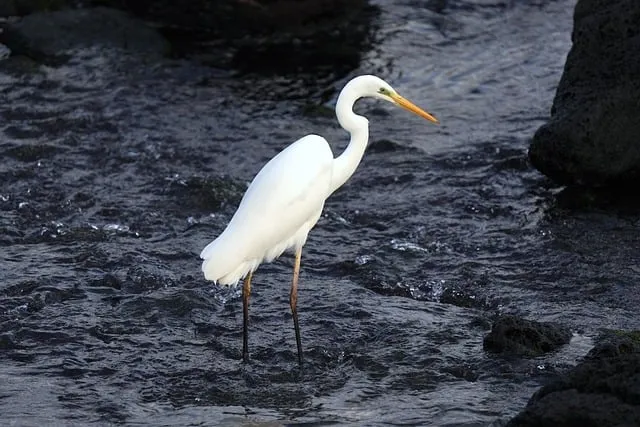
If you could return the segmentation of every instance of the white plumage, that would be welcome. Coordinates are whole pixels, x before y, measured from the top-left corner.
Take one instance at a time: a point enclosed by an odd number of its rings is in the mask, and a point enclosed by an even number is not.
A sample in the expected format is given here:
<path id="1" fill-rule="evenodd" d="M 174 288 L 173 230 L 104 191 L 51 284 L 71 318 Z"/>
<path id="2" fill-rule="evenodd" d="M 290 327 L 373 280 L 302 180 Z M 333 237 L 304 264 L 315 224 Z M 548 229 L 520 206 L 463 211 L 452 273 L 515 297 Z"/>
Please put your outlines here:
<path id="1" fill-rule="evenodd" d="M 374 76 L 367 75 L 354 78 L 341 91 L 336 106 L 336 115 L 341 126 L 351 134 L 350 143 L 342 154 L 334 159 L 330 146 L 325 139 L 317 135 L 308 135 L 293 143 L 268 162 L 253 179 L 233 217 L 222 234 L 204 248 L 200 255 L 203 260 L 202 270 L 206 279 L 224 285 L 235 285 L 244 277 L 243 296 L 243 359 L 248 362 L 247 326 L 248 322 L 248 307 L 252 274 L 262 262 L 270 262 L 279 256 L 287 249 L 295 249 L 296 257 L 290 295 L 290 304 L 294 322 L 299 362 L 303 363 L 297 312 L 297 286 L 302 248 L 306 242 L 309 231 L 317 222 L 321 215 L 325 200 L 353 174 L 363 157 L 368 141 L 368 119 L 353 113 L 353 106 L 359 98 L 367 96 L 385 100 L 417 114 L 426 119 L 438 123 L 437 119 L 399 95 L 389 84 Z"/>
<path id="2" fill-rule="evenodd" d="M 319 219 L 326 199 L 329 195 L 334 158 L 328 143 L 324 138 L 316 135 L 308 135 L 293 143 L 268 162 L 252 181 L 231 221 L 220 236 L 204 248 L 200 256 L 204 260 L 202 268 L 206 279 L 225 285 L 235 285 L 250 272 L 254 271 L 263 261 L 270 262 L 282 254 L 285 250 L 293 248 L 300 249 L 305 244 L 308 233 Z"/>

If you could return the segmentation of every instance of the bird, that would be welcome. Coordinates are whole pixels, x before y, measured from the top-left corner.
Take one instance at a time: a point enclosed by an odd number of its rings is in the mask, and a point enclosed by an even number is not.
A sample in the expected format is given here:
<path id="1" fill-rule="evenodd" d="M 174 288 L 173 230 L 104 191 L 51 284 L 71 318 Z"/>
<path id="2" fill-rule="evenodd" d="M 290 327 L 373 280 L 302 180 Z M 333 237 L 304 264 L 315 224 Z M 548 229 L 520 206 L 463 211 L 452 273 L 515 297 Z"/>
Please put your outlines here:
<path id="1" fill-rule="evenodd" d="M 335 109 L 339 125 L 350 134 L 350 142 L 343 152 L 335 158 L 327 140 L 316 134 L 307 135 L 292 143 L 267 162 L 252 180 L 229 223 L 220 235 L 204 247 L 200 255 L 205 280 L 221 285 L 236 286 L 243 279 L 242 295 L 243 303 L 243 343 L 242 358 L 245 363 L 249 361 L 248 341 L 249 305 L 253 274 L 260 264 L 272 262 L 287 250 L 293 250 L 295 259 L 289 297 L 289 303 L 293 319 L 299 365 L 303 365 L 303 357 L 297 308 L 297 297 L 302 251 L 310 231 L 320 218 L 326 200 L 352 176 L 362 159 L 368 144 L 369 132 L 368 119 L 353 112 L 354 105 L 360 98 L 368 97 L 386 101 L 403 108 L 431 122 L 438 124 L 437 118 L 402 96 L 385 81 L 375 75 L 360 75 L 348 81 L 338 96 Z"/>

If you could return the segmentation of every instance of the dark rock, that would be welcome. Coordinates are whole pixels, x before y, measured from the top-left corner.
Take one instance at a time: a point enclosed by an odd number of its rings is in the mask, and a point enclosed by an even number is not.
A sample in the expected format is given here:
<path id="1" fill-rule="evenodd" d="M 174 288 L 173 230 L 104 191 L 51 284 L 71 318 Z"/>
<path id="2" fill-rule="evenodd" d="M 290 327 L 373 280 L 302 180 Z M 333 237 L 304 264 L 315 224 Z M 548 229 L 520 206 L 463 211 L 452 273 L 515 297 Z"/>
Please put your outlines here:
<path id="1" fill-rule="evenodd" d="M 640 426 L 640 334 L 637 332 L 629 334 L 616 334 L 609 337 L 592 349 L 582 362 L 563 377 L 543 387 L 533 395 L 525 409 L 507 424 L 508 427 L 623 427 Z"/>
<path id="2" fill-rule="evenodd" d="M 101 286 L 109 288 L 117 289 L 117 290 L 121 289 L 122 285 L 121 281 L 115 276 L 113 274 L 107 273 L 97 282 L 98 286 Z"/>
<path id="3" fill-rule="evenodd" d="M 168 52 L 169 46 L 164 38 L 147 25 L 123 12 L 101 7 L 90 9 L 72 9 L 53 12 L 39 12 L 25 17 L 19 21 L 7 24 L 0 36 L 0 42 L 8 46 L 15 55 L 23 55 L 42 62 L 52 59 L 64 57 L 74 49 L 94 46 L 107 47 L 153 55 L 162 55 Z"/>
<path id="4" fill-rule="evenodd" d="M 41 73 L 40 64 L 25 56 L 12 56 L 8 58 L 0 61 L 0 72 L 17 77 L 29 74 Z M 7 128 L 5 128 L 5 135 L 7 132 Z"/>
<path id="5" fill-rule="evenodd" d="M 319 117 L 332 119 L 335 117 L 335 113 L 334 109 L 324 104 L 306 104 L 302 109 L 302 114 L 308 117 Z"/>
<path id="6" fill-rule="evenodd" d="M 303 32 L 322 23 L 354 15 L 367 5 L 367 0 L 188 0 L 177 2 L 173 0 L 91 0 L 90 4 L 107 6 L 125 10 L 145 19 L 153 21 L 163 26 L 169 26 L 200 34 L 207 32 L 218 37 L 242 38 L 250 34 L 258 34 L 267 35 L 292 31 Z"/>
<path id="7" fill-rule="evenodd" d="M 10 335 L 5 333 L 5 334 L 0 335 L 0 350 L 6 350 L 15 349 L 17 346 L 15 342 Z"/>
<path id="8" fill-rule="evenodd" d="M 246 190 L 246 186 L 225 177 L 214 177 L 210 179 L 205 179 L 198 177 L 191 177 L 186 179 L 180 179 L 172 180 L 169 189 L 169 193 L 175 197 L 180 207 L 191 210 L 194 209 L 200 209 L 208 211 L 212 209 L 217 210 L 221 209 L 224 205 L 237 206 Z"/>
<path id="9" fill-rule="evenodd" d="M 594 187 L 637 185 L 640 181 L 640 81 L 640 24 L 640 2 L 633 0 L 578 0 L 574 15 L 573 45 L 567 59 L 551 110 L 551 119 L 536 132 L 528 156 L 535 167 L 558 183 L 572 185 L 576 184 Z"/>
<path id="10" fill-rule="evenodd" d="M 569 342 L 572 335 L 570 329 L 551 323 L 542 323 L 528 320 L 513 316 L 503 316 L 493 323 L 491 332 L 484 338 L 484 349 L 490 352 L 522 356 L 535 357 L 555 350 L 559 347 Z"/>
<path id="11" fill-rule="evenodd" d="M 2 0 L 0 3 L 0 17 L 19 16 L 27 15 L 39 11 L 51 11 L 60 9 L 68 6 L 69 0 Z"/>
<path id="12" fill-rule="evenodd" d="M 194 57 L 202 62 L 213 66 L 266 74 L 328 69 L 337 74 L 349 72 L 359 64 L 361 54 L 369 45 L 371 23 L 378 9 L 369 5 L 367 0 L 188 0 L 177 2 L 171 0 L 91 0 L 90 4 L 98 4 L 123 9 L 143 19 L 153 22 L 172 42 L 178 53 Z"/>
<path id="13" fill-rule="evenodd" d="M 18 14 L 14 1 L 10 0 L 5 0 L 7 1 L 0 2 L 0 17 L 6 17 L 15 16 Z"/>
<path id="14" fill-rule="evenodd" d="M 555 215 L 553 214 L 563 215 L 556 210 L 568 210 L 574 213 L 583 210 L 593 212 L 599 210 L 609 213 L 618 213 L 622 215 L 637 215 L 640 211 L 640 198 L 629 197 L 629 193 L 622 188 L 616 189 L 612 188 L 608 189 L 602 188 L 590 188 L 578 186 L 564 187 L 561 191 L 554 194 L 552 202 L 547 210 L 547 214 Z"/>
<path id="15" fill-rule="evenodd" d="M 398 151 L 404 149 L 404 147 L 396 142 L 391 140 L 385 139 L 381 139 L 379 140 L 375 140 L 370 142 L 366 150 L 370 153 L 381 153 Z"/>

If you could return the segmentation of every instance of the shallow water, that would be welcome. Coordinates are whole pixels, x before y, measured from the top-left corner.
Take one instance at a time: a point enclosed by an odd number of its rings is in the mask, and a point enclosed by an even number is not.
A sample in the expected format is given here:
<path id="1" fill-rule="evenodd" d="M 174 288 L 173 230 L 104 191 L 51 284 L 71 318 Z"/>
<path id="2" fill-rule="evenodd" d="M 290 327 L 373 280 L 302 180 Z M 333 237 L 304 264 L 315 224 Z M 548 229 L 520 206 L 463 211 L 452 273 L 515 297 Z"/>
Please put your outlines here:
<path id="1" fill-rule="evenodd" d="M 380 1 L 378 45 L 364 56 L 360 68 L 336 80 L 316 80 L 311 76 L 262 77 L 257 75 L 237 76 L 186 60 L 141 65 L 137 59 L 87 51 L 59 68 L 42 67 L 32 75 L 0 74 L 0 113 L 2 117 L 0 183 L 2 267 L 0 274 L 0 406 L 5 422 L 23 425 L 73 425 L 119 423 L 147 425 L 402 425 L 495 426 L 517 413 L 540 384 L 584 355 L 600 328 L 638 329 L 637 256 L 640 245 L 638 209 L 604 208 L 577 201 L 534 171 L 525 159 L 530 137 L 547 116 L 569 47 L 573 1 Z M 269 158 L 301 135 L 312 132 L 326 136 L 337 152 L 346 146 L 346 135 L 318 105 L 326 89 L 339 89 L 349 76 L 376 73 L 442 120 L 439 127 L 375 101 L 362 101 L 356 110 L 370 117 L 372 144 L 354 178 L 327 201 L 325 212 L 305 246 L 298 302 L 306 367 L 298 370 L 288 294 L 292 262 L 290 255 L 257 270 L 251 304 L 250 365 L 240 364 L 242 320 L 240 290 L 217 287 L 202 280 L 198 252 L 224 228 L 249 180 Z M 505 359 L 485 353 L 481 346 L 493 315 L 512 312 L 531 319 L 566 323 L 576 332 L 572 342 L 558 353 L 531 360 Z"/>

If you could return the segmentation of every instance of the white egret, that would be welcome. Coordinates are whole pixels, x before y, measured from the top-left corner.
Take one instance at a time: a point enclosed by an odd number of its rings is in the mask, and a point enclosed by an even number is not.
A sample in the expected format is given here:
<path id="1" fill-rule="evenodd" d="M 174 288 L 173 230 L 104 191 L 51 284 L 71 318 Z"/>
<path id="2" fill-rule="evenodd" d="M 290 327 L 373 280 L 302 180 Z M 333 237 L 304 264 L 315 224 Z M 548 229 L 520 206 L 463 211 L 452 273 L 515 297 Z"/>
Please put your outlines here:
<path id="1" fill-rule="evenodd" d="M 335 159 L 327 141 L 319 135 L 307 135 L 287 147 L 268 162 L 255 177 L 243 197 L 238 208 L 225 230 L 202 250 L 200 256 L 203 260 L 202 270 L 206 279 L 220 284 L 237 286 L 240 279 L 244 279 L 243 288 L 243 360 L 248 362 L 248 307 L 253 273 L 262 262 L 271 262 L 288 249 L 295 249 L 295 260 L 289 300 L 294 323 L 299 363 L 302 364 L 302 351 L 297 310 L 297 292 L 302 250 L 309 232 L 319 219 L 326 199 L 347 181 L 357 168 L 364 154 L 368 141 L 368 119 L 353 112 L 354 102 L 363 97 L 378 98 L 404 108 L 434 123 L 439 123 L 436 118 L 400 95 L 385 81 L 373 75 L 362 75 L 349 81 L 339 95 L 336 106 L 336 113 L 339 123 L 351 136 L 349 144 L 342 154 Z"/>

